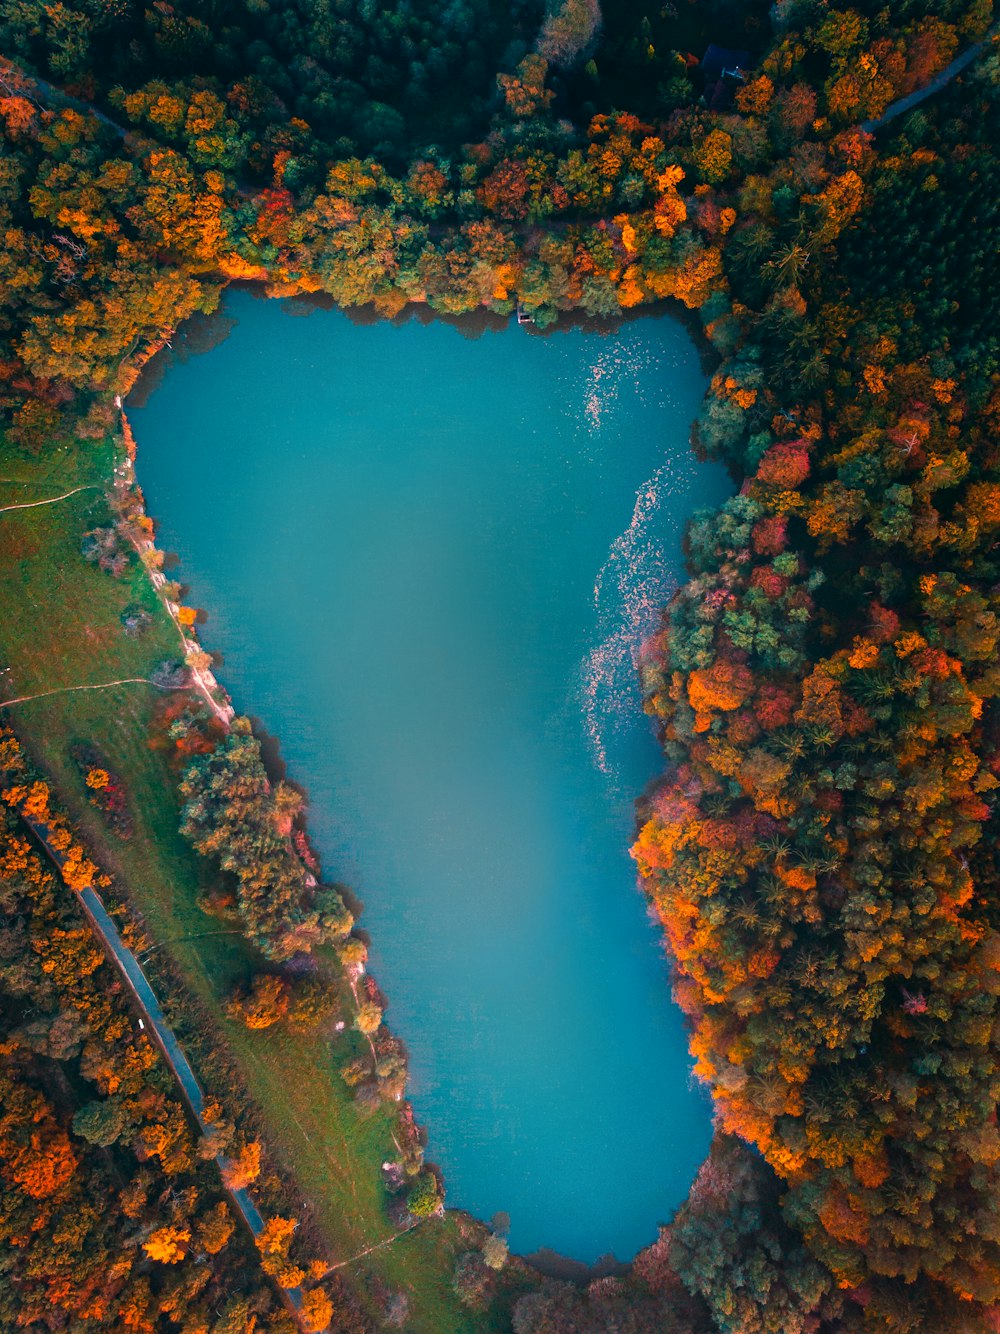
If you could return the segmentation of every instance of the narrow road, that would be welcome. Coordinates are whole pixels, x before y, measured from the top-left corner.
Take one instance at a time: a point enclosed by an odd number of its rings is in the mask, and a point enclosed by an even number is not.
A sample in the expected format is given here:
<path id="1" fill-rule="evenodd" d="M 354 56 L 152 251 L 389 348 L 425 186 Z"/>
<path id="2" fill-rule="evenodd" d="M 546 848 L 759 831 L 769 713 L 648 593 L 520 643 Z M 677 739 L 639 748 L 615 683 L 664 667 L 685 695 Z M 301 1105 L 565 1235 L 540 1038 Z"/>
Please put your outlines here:
<path id="1" fill-rule="evenodd" d="M 53 84 L 35 74 L 24 74 L 45 96 L 52 108 L 57 110 L 66 107 L 84 115 L 93 115 L 124 139 L 129 130 L 112 119 L 92 103 L 72 96 Z"/>
<path id="2" fill-rule="evenodd" d="M 1000 23 L 993 26 L 981 40 L 968 48 L 954 59 L 925 85 L 889 105 L 881 116 L 861 123 L 858 128 L 867 133 L 875 133 L 891 121 L 941 90 L 973 62 L 1000 33 Z"/>
<path id="3" fill-rule="evenodd" d="M 205 1098 L 194 1072 L 163 1012 L 155 994 L 135 955 L 123 942 L 117 927 L 94 888 L 87 886 L 74 892 L 91 927 L 122 975 L 146 1027 L 155 1039 L 202 1134 L 207 1134 L 209 1128 L 203 1117 Z M 236 1190 L 223 1188 L 255 1240 L 266 1224 L 250 1194 L 245 1188 Z M 50 842 L 48 825 L 20 813 L 22 819 L 60 871 L 64 859 Z M 302 1305 L 301 1288 L 285 1289 L 279 1287 L 280 1296 L 296 1319 Z M 231 1163 L 221 1154 L 215 1158 L 220 1171 L 224 1173 Z"/>

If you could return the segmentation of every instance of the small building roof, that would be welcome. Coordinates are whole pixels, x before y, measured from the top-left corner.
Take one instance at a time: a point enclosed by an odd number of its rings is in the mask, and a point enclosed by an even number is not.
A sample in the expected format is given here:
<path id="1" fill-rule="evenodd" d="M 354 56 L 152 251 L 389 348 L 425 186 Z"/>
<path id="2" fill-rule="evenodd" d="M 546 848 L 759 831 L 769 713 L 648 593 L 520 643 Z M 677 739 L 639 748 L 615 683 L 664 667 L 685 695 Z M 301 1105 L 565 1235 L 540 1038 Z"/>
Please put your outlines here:
<path id="1" fill-rule="evenodd" d="M 719 79 L 726 75 L 734 75 L 737 71 L 744 73 L 751 69 L 752 59 L 750 52 L 743 50 L 724 48 L 715 44 L 709 44 L 701 63 L 701 67 L 707 81 L 711 82 Z"/>

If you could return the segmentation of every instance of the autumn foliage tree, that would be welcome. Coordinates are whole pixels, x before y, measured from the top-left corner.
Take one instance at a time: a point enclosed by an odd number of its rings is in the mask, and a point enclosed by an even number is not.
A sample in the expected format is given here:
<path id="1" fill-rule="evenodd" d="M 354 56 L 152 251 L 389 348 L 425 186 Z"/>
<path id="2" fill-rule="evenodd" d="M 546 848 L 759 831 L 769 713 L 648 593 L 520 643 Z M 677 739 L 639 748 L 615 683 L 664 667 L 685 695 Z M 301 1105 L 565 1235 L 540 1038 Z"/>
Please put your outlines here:
<path id="1" fill-rule="evenodd" d="M 259 746 L 245 720 L 238 720 L 213 751 L 195 757 L 183 776 L 180 790 L 185 800 L 182 831 L 202 855 L 216 858 L 221 868 L 237 877 L 240 910 L 249 937 L 269 958 L 286 959 L 298 950 L 308 952 L 323 941 L 344 939 L 350 931 L 353 920 L 336 890 L 328 887 L 312 890 L 311 879 L 287 835 L 282 805 L 277 802 L 261 761 Z"/>
<path id="2" fill-rule="evenodd" d="M 753 70 L 707 88 L 695 54 L 668 49 L 676 31 L 714 40 L 721 9 L 636 16 L 580 0 L 536 5 L 229 6 L 220 24 L 187 0 L 143 7 L 16 4 L 0 13 L 0 46 L 47 85 L 0 60 L 0 413 L 14 449 L 32 452 L 104 435 L 145 359 L 191 313 L 212 313 L 227 280 L 254 279 L 273 295 L 310 294 L 395 317 L 411 302 L 446 316 L 526 310 L 541 330 L 571 311 L 605 321 L 663 299 L 697 312 L 720 361 L 695 430 L 698 448 L 729 463 L 743 489 L 716 514 L 695 516 L 687 539 L 691 574 L 640 662 L 647 707 L 661 729 L 669 768 L 644 805 L 634 855 L 670 950 L 698 1073 L 712 1091 L 720 1137 L 672 1231 L 641 1256 L 632 1274 L 578 1288 L 548 1281 L 516 1301 L 517 1334 L 610 1330 L 980 1330 L 1000 1297 L 996 1017 L 1000 929 L 996 907 L 1000 478 L 997 56 L 988 48 L 957 82 L 882 129 L 873 123 L 989 27 L 989 5 L 968 0 L 773 5 L 767 30 L 755 5 L 724 14 L 752 50 Z M 3 987 L 2 1239 L 18 1294 L 2 1313 L 8 1325 L 251 1330 L 269 1307 L 265 1289 L 247 1293 L 231 1221 L 200 1175 L 219 1151 L 234 1190 L 260 1175 L 260 1145 L 216 1116 L 201 1144 L 151 1072 L 156 1059 L 100 989 L 106 965 L 67 894 L 100 874 L 72 829 L 55 819 L 63 885 L 47 878 L 13 821 L 54 818 L 47 785 L 18 773 L 5 791 Z M 221 874 L 206 907 L 235 913 L 269 968 L 232 999 L 231 1013 L 252 1028 L 326 1022 L 329 998 L 291 979 L 329 943 L 356 984 L 366 957 L 338 891 L 314 884 L 293 791 L 270 783 L 247 723 L 223 731 L 182 697 L 161 712 L 156 743 L 182 771 L 183 832 Z M 401 1096 L 405 1066 L 370 991 L 353 1020 L 375 1060 L 351 1063 L 370 1102 Z M 438 1211 L 439 1185 L 411 1145 L 408 1206 L 421 1219 Z M 302 1318 L 316 1328 L 343 1318 L 332 1283 L 305 1291 Z M 116 534 L 91 531 L 95 560 L 124 575 Z M 298 1284 L 300 1267 L 277 1246 L 276 1280 Z M 150 528 L 137 499 L 119 519 L 144 539 Z M 156 684 L 183 686 L 183 665 L 166 665 Z M 123 1253 L 124 1217 L 145 1240 Z M 467 1294 L 483 1279 L 478 1260 L 463 1270 Z"/>
<path id="3" fill-rule="evenodd" d="M 804 264 L 781 301 L 742 266 L 742 246 L 765 239 L 746 227 L 731 272 L 747 309 L 742 346 L 715 378 L 700 437 L 748 479 L 719 515 L 695 518 L 689 540 L 693 578 L 674 601 L 643 665 L 648 707 L 662 728 L 670 770 L 647 804 L 634 854 L 676 962 L 675 994 L 691 1020 L 696 1070 L 711 1088 L 720 1129 L 756 1146 L 773 1175 L 761 1181 L 790 1232 L 773 1240 L 788 1267 L 804 1238 L 815 1295 L 794 1314 L 787 1297 L 761 1292 L 750 1301 L 751 1328 L 802 1328 L 834 1302 L 839 1327 L 910 1329 L 915 1309 L 926 1328 L 978 1331 L 1000 1294 L 995 1100 L 1000 1089 L 1000 1062 L 992 1035 L 997 1013 L 995 867 L 997 645 L 1000 641 L 993 521 L 996 392 L 991 363 L 970 354 L 981 334 L 973 320 L 944 348 L 934 322 L 908 314 L 905 334 L 893 321 L 877 266 L 866 283 L 852 227 L 867 190 L 893 192 L 895 172 L 912 170 L 905 152 L 820 190 L 810 224 L 825 255 L 821 271 Z M 728 1321 L 751 1285 L 726 1273 L 743 1241 L 710 1252 L 696 1231 L 675 1258 L 679 1271 Z M 743 1189 L 730 1181 L 706 1207 L 705 1235 L 718 1233 L 723 1197 Z M 797 342 L 812 369 L 793 386 L 783 367 Z M 766 372 L 753 398 L 737 401 L 753 364 Z M 701 1208 L 697 1187 L 677 1232 L 678 1245 Z M 981 133 L 997 123 L 991 103 Z"/>
<path id="4" fill-rule="evenodd" d="M 138 1030 L 116 974 L 96 945 L 72 895 L 28 839 L 14 812 L 25 807 L 44 812 L 56 839 L 62 825 L 45 786 L 32 778 L 16 740 L 5 730 L 0 733 L 0 760 L 6 797 L 19 789 L 29 797 L 0 805 L 0 903 L 5 924 L 0 962 L 0 1182 L 4 1203 L 0 1225 L 0 1326 L 10 1330 L 38 1325 L 96 1331 L 121 1328 L 192 1333 L 212 1327 L 216 1312 L 242 1292 L 247 1302 L 245 1317 L 226 1326 L 236 1334 L 252 1334 L 261 1318 L 282 1321 L 278 1299 L 254 1263 L 253 1252 L 227 1212 L 216 1165 L 196 1155 L 189 1121 L 148 1035 Z"/>

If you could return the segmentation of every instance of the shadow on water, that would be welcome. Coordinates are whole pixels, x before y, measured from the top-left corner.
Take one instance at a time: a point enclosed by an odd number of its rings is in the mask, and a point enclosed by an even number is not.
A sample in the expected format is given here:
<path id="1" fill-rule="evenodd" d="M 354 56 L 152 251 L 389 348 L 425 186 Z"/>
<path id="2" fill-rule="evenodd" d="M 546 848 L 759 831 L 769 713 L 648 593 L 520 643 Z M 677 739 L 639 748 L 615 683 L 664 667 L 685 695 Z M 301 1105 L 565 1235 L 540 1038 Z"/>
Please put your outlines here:
<path id="1" fill-rule="evenodd" d="M 398 329 L 412 322 L 426 328 L 439 323 L 452 328 L 472 341 L 489 332 L 498 333 L 509 327 L 515 317 L 484 310 L 455 314 L 435 311 L 425 303 L 409 302 L 395 316 L 387 317 L 372 304 L 342 308 L 328 293 L 306 293 L 280 298 L 269 297 L 265 285 L 259 281 L 233 280 L 226 291 L 245 292 L 259 300 L 279 300 L 285 313 L 294 318 L 305 318 L 318 311 L 339 311 L 357 328 L 368 328 L 385 323 Z M 553 324 L 543 329 L 529 322 L 521 327 L 528 338 L 547 338 L 574 331 L 610 335 L 634 322 L 667 318 L 682 322 L 697 349 L 702 372 L 709 377 L 719 363 L 719 355 L 706 336 L 699 314 L 677 301 L 666 299 L 622 310 L 611 317 L 597 316 L 580 310 L 561 312 Z M 144 408 L 171 368 L 220 345 L 231 335 L 238 321 L 219 307 L 213 314 L 194 314 L 177 329 L 168 346 L 161 347 L 147 362 L 129 396 L 130 408 Z"/>
<path id="2" fill-rule="evenodd" d="M 289 776 L 288 766 L 282 754 L 280 738 L 269 731 L 259 716 L 251 714 L 249 718 L 253 735 L 260 745 L 261 759 L 269 781 L 273 786 L 282 781 L 301 797 L 303 803 L 301 816 L 296 818 L 295 825 L 305 836 L 310 853 L 315 859 L 318 878 L 323 879 L 320 852 L 311 842 L 309 826 L 310 800 L 309 788 L 295 777 Z M 357 923 L 354 932 L 370 949 L 373 943 L 371 936 L 360 921 L 364 912 L 364 903 L 351 886 L 340 882 L 335 882 L 335 887 Z M 212 655 L 221 659 L 221 655 Z"/>
<path id="3" fill-rule="evenodd" d="M 268 778 L 272 784 L 289 781 L 287 765 L 281 754 L 281 740 L 269 731 L 259 716 L 251 714 L 249 718 L 254 736 L 260 745 L 261 757 Z M 299 782 L 291 782 L 290 785 L 308 802 L 308 790 Z"/>
<path id="4" fill-rule="evenodd" d="M 194 314 L 180 326 L 166 345 L 162 347 L 146 362 L 136 383 L 129 395 L 129 408 L 144 408 L 152 393 L 161 385 L 171 367 L 208 352 L 222 344 L 236 327 L 236 319 L 225 314 L 221 308 L 212 314 Z"/>
<path id="5" fill-rule="evenodd" d="M 582 1287 L 597 1279 L 628 1274 L 631 1264 L 620 1261 L 613 1255 L 601 1257 L 589 1265 L 566 1257 L 548 1248 L 542 1248 L 534 1252 L 521 1257 L 537 1271 L 547 1277 L 570 1282 Z"/>
<path id="6" fill-rule="evenodd" d="M 307 316 L 315 310 L 340 310 L 355 327 L 371 327 L 384 322 L 398 328 L 412 322 L 424 327 L 442 323 L 474 341 L 488 332 L 501 332 L 513 323 L 514 315 L 502 315 L 485 309 L 458 314 L 435 311 L 425 303 L 409 302 L 395 316 L 387 317 L 371 304 L 341 309 L 333 298 L 323 293 L 299 295 L 284 299 L 289 315 Z M 673 300 L 664 299 L 639 306 L 621 310 L 612 316 L 593 315 L 581 310 L 560 312 L 556 321 L 543 329 L 530 322 L 520 326 L 525 335 L 534 338 L 548 338 L 575 331 L 609 336 L 635 322 L 667 318 L 681 321 L 698 349 L 703 372 L 710 375 L 719 361 L 718 354 L 706 336 L 698 313 Z M 254 297 L 267 298 L 262 285 L 247 283 L 246 288 Z"/>

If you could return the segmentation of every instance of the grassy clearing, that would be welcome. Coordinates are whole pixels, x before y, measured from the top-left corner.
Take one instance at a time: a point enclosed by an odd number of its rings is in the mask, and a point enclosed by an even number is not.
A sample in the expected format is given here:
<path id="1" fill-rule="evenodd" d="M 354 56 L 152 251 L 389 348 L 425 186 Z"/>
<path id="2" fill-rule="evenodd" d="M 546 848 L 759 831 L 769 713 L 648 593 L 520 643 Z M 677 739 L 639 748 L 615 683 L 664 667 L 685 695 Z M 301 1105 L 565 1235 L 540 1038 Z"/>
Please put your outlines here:
<path id="1" fill-rule="evenodd" d="M 173 780 L 161 756 L 148 746 L 148 730 L 158 691 L 144 684 L 52 696 L 11 708 L 10 718 L 88 840 L 159 947 L 148 964 L 155 978 L 165 963 L 184 988 L 173 990 L 168 1009 L 182 1039 L 191 1043 L 196 1068 L 205 1014 L 212 1016 L 208 1046 L 221 1039 L 242 1082 L 250 1089 L 265 1143 L 295 1181 L 300 1201 L 307 1201 L 336 1262 L 393 1237 L 384 1210 L 379 1164 L 394 1154 L 389 1116 L 381 1112 L 366 1121 L 357 1115 L 338 1070 L 350 1058 L 351 1037 L 330 1040 L 250 1032 L 226 1018 L 221 1006 L 233 982 L 248 972 L 252 956 L 240 936 L 208 934 L 222 925 L 196 907 L 206 870 L 177 832 L 178 812 Z M 0 514 L 0 597 L 6 612 L 0 624 L 0 699 L 148 674 L 158 661 L 179 655 L 179 636 L 138 563 L 118 582 L 81 558 L 80 541 L 85 530 L 106 521 L 107 509 L 101 490 L 80 492 L 56 504 Z M 459 1303 L 450 1286 L 454 1255 L 464 1247 L 455 1216 L 427 1223 L 345 1268 L 364 1302 L 373 1279 L 410 1295 L 413 1329 L 433 1334 L 503 1328 L 503 1318 L 474 1317 Z M 0 446 L 0 506 L 41 498 L 108 477 L 114 461 L 110 445 L 87 443 L 34 459 L 6 444 Z M 97 744 L 124 783 L 136 825 L 131 840 L 118 840 L 91 805 L 68 747 L 77 739 Z M 153 613 L 153 624 L 141 638 L 128 639 L 118 617 L 129 602 L 139 602 Z M 227 1091 L 208 1080 L 208 1089 L 226 1102 Z"/>

